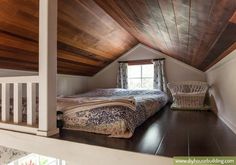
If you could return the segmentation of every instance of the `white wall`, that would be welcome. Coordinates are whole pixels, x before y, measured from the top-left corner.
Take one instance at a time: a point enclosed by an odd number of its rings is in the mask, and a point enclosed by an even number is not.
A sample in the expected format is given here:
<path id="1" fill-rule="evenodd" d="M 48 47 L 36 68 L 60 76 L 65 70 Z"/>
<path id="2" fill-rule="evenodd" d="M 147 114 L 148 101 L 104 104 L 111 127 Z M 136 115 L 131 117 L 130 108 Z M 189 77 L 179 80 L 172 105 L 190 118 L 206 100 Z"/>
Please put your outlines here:
<path id="1" fill-rule="evenodd" d="M 118 67 L 118 62 L 116 61 L 135 60 L 147 59 L 162 58 L 162 57 L 166 58 L 166 73 L 168 82 L 184 81 L 193 80 L 206 81 L 205 73 L 190 66 L 172 58 L 165 55 L 159 52 L 149 48 L 141 44 L 138 44 L 138 45 L 114 62 L 112 63 L 101 71 L 91 78 L 89 80 L 89 89 L 102 88 L 112 88 L 116 87 L 116 78 Z"/>
<path id="2" fill-rule="evenodd" d="M 89 77 L 85 76 L 80 76 L 62 75 L 58 75 L 57 78 L 57 84 L 58 92 L 57 90 L 58 95 L 62 95 L 66 96 L 80 93 L 87 92 L 88 88 L 88 81 Z"/>
<path id="3" fill-rule="evenodd" d="M 90 77 L 84 76 L 78 76 L 66 75 L 58 74 L 57 77 L 57 95 L 62 95 L 66 96 L 80 93 L 85 92 L 88 90 L 88 78 Z M 25 76 L 34 75 L 38 74 L 36 72 L 22 71 L 6 69 L 0 69 L 0 77 L 15 76 Z"/>
<path id="4" fill-rule="evenodd" d="M 213 111 L 215 111 L 218 116 L 236 133 L 236 50 L 235 50 L 211 68 L 206 72 L 208 82 L 211 87 L 210 90 L 210 94 L 212 98 Z"/>

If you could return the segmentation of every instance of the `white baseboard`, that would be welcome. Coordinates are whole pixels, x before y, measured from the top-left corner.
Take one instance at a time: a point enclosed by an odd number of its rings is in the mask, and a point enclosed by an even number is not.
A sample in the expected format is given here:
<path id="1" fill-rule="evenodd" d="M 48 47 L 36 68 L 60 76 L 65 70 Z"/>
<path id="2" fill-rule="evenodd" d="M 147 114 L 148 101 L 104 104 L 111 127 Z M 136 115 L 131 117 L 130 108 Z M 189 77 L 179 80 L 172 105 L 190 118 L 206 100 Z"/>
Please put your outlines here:
<path id="1" fill-rule="evenodd" d="M 221 115 L 217 114 L 217 115 L 221 121 L 223 121 L 234 133 L 235 135 L 236 133 L 236 127 L 233 123 L 232 125 L 232 122 L 231 122 Z"/>
<path id="2" fill-rule="evenodd" d="M 51 136 L 59 133 L 59 129 L 57 127 L 57 129 L 49 131 L 42 131 L 38 130 L 37 133 L 38 136 Z"/>
<path id="3" fill-rule="evenodd" d="M 2 129 L 12 131 L 20 132 L 30 134 L 34 134 L 40 136 L 51 136 L 59 133 L 59 129 L 57 127 L 55 130 L 47 131 L 41 131 L 37 129 L 39 128 L 22 125 L 19 125 L 10 123 L 6 123 L 0 122 L 0 129 Z"/>
<path id="4" fill-rule="evenodd" d="M 37 132 L 37 128 L 28 126 L 14 124 L 10 123 L 9 125 L 9 123 L 5 123 L 1 122 L 0 125 L 0 129 L 11 130 L 13 131 L 27 133 L 32 134 L 36 134 Z"/>

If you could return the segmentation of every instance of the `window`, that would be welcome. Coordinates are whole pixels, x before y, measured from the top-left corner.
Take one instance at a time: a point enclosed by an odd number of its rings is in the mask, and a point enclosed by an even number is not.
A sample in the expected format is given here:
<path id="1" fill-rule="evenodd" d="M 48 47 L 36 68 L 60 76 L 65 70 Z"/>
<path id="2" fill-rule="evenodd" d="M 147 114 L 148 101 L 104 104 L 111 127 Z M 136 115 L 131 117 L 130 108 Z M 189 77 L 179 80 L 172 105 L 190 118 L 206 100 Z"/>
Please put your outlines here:
<path id="1" fill-rule="evenodd" d="M 128 68 L 128 88 L 131 89 L 153 89 L 153 82 L 154 72 L 154 68 L 153 64 L 146 64 L 142 65 L 129 65 Z"/>

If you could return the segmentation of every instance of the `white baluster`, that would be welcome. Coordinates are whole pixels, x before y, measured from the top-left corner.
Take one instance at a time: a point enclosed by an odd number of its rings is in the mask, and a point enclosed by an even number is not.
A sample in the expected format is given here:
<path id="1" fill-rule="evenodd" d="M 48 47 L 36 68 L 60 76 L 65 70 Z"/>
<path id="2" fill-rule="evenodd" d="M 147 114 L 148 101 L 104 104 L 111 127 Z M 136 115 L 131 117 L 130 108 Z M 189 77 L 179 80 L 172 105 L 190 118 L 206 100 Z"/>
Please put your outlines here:
<path id="1" fill-rule="evenodd" d="M 10 84 L 6 83 L 2 83 L 2 121 L 7 122 L 5 121 L 9 121 L 10 117 Z"/>
<path id="2" fill-rule="evenodd" d="M 22 83 L 14 83 L 14 102 L 13 109 L 14 107 L 13 119 L 14 123 L 18 123 L 22 122 Z"/>
<path id="3" fill-rule="evenodd" d="M 27 83 L 27 125 L 34 125 L 36 122 L 36 84 L 34 83 Z"/>

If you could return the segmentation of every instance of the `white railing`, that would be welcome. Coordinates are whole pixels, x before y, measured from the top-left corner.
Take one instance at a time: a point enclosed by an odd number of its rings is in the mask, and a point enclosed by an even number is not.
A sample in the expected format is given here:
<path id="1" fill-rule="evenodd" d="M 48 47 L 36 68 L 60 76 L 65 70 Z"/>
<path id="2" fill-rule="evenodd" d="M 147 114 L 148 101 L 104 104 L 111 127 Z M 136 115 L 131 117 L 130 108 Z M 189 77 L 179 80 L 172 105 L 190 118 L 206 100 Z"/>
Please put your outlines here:
<path id="1" fill-rule="evenodd" d="M 36 134 L 38 129 L 37 116 L 36 112 L 37 106 L 36 99 L 37 101 L 37 89 L 39 82 L 39 76 L 20 76 L 16 77 L 0 77 L 1 93 L 1 109 L 0 128 L 5 129 Z M 22 112 L 24 108 L 26 108 L 26 112 Z M 26 114 L 26 118 L 23 118 L 23 114 L 25 116 Z M 23 108 L 23 104 L 24 102 L 24 106 Z"/>
<path id="2" fill-rule="evenodd" d="M 39 51 L 38 76 L 7 77 L 0 77 L 1 93 L 1 106 L 0 129 L 6 129 L 10 130 L 36 134 L 40 136 L 50 136 L 58 133 L 56 118 L 56 92 L 57 58 L 57 13 L 58 9 L 57 6 L 58 0 L 39 0 Z M 39 91 L 38 94 L 39 115 L 36 114 L 36 90 L 37 86 Z M 27 109 L 23 116 L 22 105 L 23 96 L 25 97 Z M 26 113 L 26 119 L 24 118 Z M 37 116 L 38 118 L 38 123 L 37 120 Z"/>

